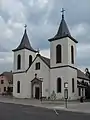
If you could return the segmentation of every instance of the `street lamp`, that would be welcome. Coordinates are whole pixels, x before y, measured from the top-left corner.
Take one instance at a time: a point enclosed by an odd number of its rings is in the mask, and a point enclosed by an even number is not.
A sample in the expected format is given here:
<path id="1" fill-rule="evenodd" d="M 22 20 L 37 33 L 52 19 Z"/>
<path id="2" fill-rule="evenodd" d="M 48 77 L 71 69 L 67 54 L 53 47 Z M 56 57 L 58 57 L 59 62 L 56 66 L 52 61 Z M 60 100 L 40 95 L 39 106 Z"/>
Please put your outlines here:
<path id="1" fill-rule="evenodd" d="M 67 108 L 67 104 L 68 94 L 68 82 L 65 82 L 64 85 L 64 89 L 65 87 L 64 92 L 65 104 L 66 109 Z"/>

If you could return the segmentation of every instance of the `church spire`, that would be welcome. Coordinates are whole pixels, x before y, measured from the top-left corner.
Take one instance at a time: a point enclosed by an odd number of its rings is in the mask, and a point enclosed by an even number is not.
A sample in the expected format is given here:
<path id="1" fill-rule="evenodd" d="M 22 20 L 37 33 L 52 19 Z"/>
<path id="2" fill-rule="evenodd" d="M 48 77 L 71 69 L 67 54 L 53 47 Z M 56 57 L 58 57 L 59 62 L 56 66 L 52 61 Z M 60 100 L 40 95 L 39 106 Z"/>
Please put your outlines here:
<path id="1" fill-rule="evenodd" d="M 27 27 L 26 23 L 24 27 L 25 27 L 25 31 Z"/>
<path id="2" fill-rule="evenodd" d="M 26 49 L 30 50 L 34 52 L 38 52 L 34 50 L 31 45 L 29 41 L 29 39 L 27 33 L 27 28 L 26 30 L 27 26 L 28 25 L 23 26 L 25 27 L 24 35 L 23 35 L 20 45 L 15 49 L 12 51 L 17 51 L 22 49 Z"/>
<path id="3" fill-rule="evenodd" d="M 52 38 L 48 40 L 51 41 L 63 38 L 68 37 L 73 40 L 73 41 L 77 43 L 77 42 L 71 35 L 69 31 L 68 27 L 64 18 L 64 13 L 65 11 L 63 7 L 61 11 L 62 13 L 62 19 L 57 33 L 57 34 Z"/>

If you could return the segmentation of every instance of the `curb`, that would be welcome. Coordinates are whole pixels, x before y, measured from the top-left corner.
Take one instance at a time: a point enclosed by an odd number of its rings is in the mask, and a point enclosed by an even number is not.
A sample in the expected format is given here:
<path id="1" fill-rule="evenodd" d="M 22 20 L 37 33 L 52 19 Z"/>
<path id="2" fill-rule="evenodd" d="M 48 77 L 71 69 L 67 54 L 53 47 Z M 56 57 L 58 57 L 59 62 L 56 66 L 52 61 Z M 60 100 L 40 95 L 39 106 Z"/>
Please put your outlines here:
<path id="1" fill-rule="evenodd" d="M 83 111 L 72 109 L 67 108 L 63 107 L 51 107 L 43 106 L 42 104 L 40 105 L 36 105 L 25 103 L 14 102 L 12 101 L 13 102 L 9 101 L 11 102 L 7 101 L 0 101 L 0 103 L 14 104 L 21 105 L 31 106 L 36 107 L 44 108 L 54 110 L 60 110 L 70 112 L 74 112 L 81 113 L 90 114 L 90 111 Z"/>

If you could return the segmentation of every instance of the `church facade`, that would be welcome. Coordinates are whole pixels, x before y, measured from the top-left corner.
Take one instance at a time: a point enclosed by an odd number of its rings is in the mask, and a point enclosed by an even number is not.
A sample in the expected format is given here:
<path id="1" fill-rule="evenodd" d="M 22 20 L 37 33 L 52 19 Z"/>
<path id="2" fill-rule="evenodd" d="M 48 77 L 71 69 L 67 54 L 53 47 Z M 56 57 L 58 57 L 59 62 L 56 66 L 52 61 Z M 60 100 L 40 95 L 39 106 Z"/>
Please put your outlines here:
<path id="1" fill-rule="evenodd" d="M 52 38 L 48 40 L 50 43 L 50 59 L 43 56 L 35 50 L 33 48 L 30 43 L 27 33 L 27 32 L 26 28 L 22 39 L 20 44 L 17 48 L 13 50 L 14 54 L 14 60 L 13 79 L 13 96 L 17 98 L 33 98 L 40 99 L 41 97 L 50 98 L 51 98 L 53 92 L 55 93 L 56 99 L 64 99 L 64 86 L 67 81 L 68 85 L 68 99 L 73 100 L 79 99 L 81 96 L 85 96 L 85 87 L 82 83 L 82 81 L 85 81 L 89 83 L 89 78 L 80 70 L 76 67 L 76 44 L 79 42 L 73 38 L 70 33 L 68 27 L 64 18 L 64 14 L 62 14 L 62 18 L 57 34 Z"/>

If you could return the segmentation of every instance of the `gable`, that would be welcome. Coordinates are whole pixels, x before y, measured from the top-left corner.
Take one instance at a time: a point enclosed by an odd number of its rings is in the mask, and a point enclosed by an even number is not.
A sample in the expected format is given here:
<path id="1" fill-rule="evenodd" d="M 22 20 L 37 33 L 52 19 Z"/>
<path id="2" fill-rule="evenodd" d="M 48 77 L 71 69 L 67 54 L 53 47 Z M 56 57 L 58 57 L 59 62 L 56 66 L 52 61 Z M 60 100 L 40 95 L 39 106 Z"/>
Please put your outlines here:
<path id="1" fill-rule="evenodd" d="M 50 68 L 50 59 L 43 56 L 40 56 L 40 57 L 45 64 Z"/>
<path id="2" fill-rule="evenodd" d="M 42 67 L 46 68 L 50 68 L 50 59 L 42 56 L 39 54 L 37 54 L 37 55 L 33 61 L 31 65 L 26 71 L 26 72 L 31 69 L 35 69 L 36 63 L 40 62 L 40 69 Z"/>

